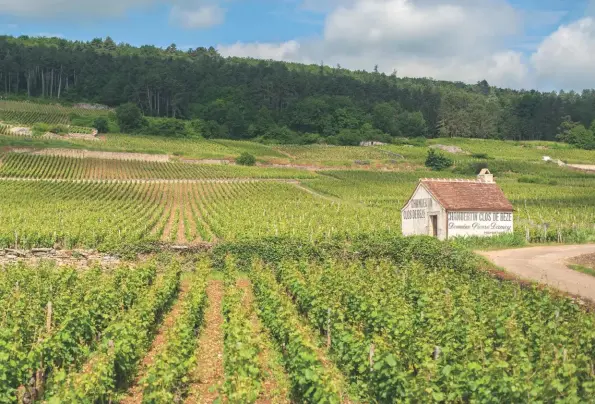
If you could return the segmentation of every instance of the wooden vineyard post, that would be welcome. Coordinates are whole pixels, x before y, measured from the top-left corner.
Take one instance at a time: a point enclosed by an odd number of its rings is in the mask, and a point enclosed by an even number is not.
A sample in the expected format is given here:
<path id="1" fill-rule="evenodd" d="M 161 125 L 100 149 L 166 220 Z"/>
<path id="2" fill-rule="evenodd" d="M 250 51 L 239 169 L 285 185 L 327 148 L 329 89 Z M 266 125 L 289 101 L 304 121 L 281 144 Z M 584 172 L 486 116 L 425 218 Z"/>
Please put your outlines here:
<path id="1" fill-rule="evenodd" d="M 370 346 L 369 353 L 369 361 L 370 371 L 373 372 L 374 362 L 375 345 L 373 342 Z"/>
<path id="2" fill-rule="evenodd" d="M 49 334 L 51 332 L 52 316 L 52 305 L 51 301 L 47 304 L 46 323 L 46 332 Z"/>
<path id="3" fill-rule="evenodd" d="M 439 346 L 435 346 L 434 349 L 433 354 L 433 358 L 436 362 L 439 358 L 441 353 L 441 350 Z"/>
<path id="4" fill-rule="evenodd" d="M 35 390 L 33 396 L 36 400 L 42 397 L 44 390 L 44 373 L 43 356 L 41 362 L 35 376 Z M 50 300 L 47 305 L 46 318 L 46 332 L 48 337 L 51 332 L 52 326 L 52 322 L 53 308 Z"/>

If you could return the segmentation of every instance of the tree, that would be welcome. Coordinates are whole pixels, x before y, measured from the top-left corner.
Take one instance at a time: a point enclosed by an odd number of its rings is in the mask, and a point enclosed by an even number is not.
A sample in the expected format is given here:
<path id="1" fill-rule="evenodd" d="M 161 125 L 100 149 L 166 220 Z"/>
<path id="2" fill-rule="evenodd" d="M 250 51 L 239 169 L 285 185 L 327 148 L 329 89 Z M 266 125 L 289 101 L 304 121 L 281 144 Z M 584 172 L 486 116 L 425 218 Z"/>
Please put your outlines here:
<path id="1" fill-rule="evenodd" d="M 397 116 L 398 112 L 396 107 L 393 104 L 386 102 L 375 104 L 372 113 L 372 118 L 374 126 L 382 131 L 387 133 L 393 136 L 402 136 L 399 128 L 397 124 Z"/>
<path id="2" fill-rule="evenodd" d="M 99 132 L 97 133 L 105 133 L 109 132 L 109 124 L 108 120 L 104 117 L 101 116 L 96 118 L 93 123 L 93 127 Z"/>
<path id="3" fill-rule="evenodd" d="M 427 125 L 425 120 L 421 112 L 417 111 L 418 112 L 404 112 L 399 115 L 397 125 L 399 131 L 402 136 L 414 138 L 417 137 L 425 137 L 427 134 Z"/>
<path id="4" fill-rule="evenodd" d="M 424 132 L 424 121 L 427 136 L 494 138 L 521 140 L 555 140 L 565 116 L 588 129 L 595 118 L 595 90 L 561 93 L 501 89 L 493 87 L 483 80 L 473 85 L 419 78 L 402 78 L 381 73 L 371 73 L 338 68 L 236 58 L 224 58 L 212 47 L 183 51 L 172 44 L 164 49 L 149 45 L 138 47 L 116 43 L 108 37 L 87 42 L 50 38 L 0 36 L 0 93 L 60 99 L 75 103 L 91 100 L 114 107 L 130 102 L 135 103 L 147 116 L 214 121 L 220 126 L 211 125 L 210 137 L 260 138 L 273 128 L 289 127 L 294 133 L 291 141 L 300 143 L 307 133 L 309 139 L 336 138 L 343 129 L 357 130 L 367 123 L 392 136 L 415 137 Z M 263 107 L 271 113 L 260 114 Z"/>
<path id="5" fill-rule="evenodd" d="M 133 132 L 139 129 L 143 126 L 144 121 L 142 113 L 140 109 L 136 104 L 131 103 L 127 103 L 122 105 L 116 109 L 116 117 L 118 124 L 120 127 L 121 132 Z"/>
<path id="6" fill-rule="evenodd" d="M 427 158 L 425 162 L 425 166 L 430 168 L 436 171 L 442 170 L 450 167 L 453 165 L 453 161 L 449 158 L 433 149 L 428 150 Z"/>
<path id="7" fill-rule="evenodd" d="M 249 166 L 254 166 L 256 163 L 256 158 L 252 155 L 246 152 L 244 152 L 237 158 L 236 159 L 236 163 L 240 165 Z"/>
<path id="8" fill-rule="evenodd" d="M 584 125 L 575 123 L 570 121 L 565 121 L 561 126 L 561 132 L 558 136 L 558 139 L 562 141 L 587 150 L 595 149 L 595 130 L 595 125 L 592 125 L 591 129 L 587 129 Z"/>

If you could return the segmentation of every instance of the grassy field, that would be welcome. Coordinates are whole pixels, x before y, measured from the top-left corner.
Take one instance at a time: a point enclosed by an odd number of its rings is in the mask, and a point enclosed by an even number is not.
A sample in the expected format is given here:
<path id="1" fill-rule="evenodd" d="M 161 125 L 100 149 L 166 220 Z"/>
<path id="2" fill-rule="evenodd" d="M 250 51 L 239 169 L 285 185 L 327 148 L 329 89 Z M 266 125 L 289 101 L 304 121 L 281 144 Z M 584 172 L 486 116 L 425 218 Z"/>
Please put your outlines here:
<path id="1" fill-rule="evenodd" d="M 81 402 L 159 403 L 186 402 L 274 403 L 469 402 L 591 402 L 595 394 L 595 318 L 583 303 L 542 287 L 517 282 L 490 267 L 469 250 L 474 241 L 443 242 L 427 237 L 400 238 L 401 210 L 420 178 L 475 178 L 478 167 L 488 166 L 515 209 L 515 234 L 507 239 L 482 240 L 481 248 L 507 244 L 595 241 L 595 175 L 540 161 L 543 154 L 575 163 L 594 163 L 595 152 L 580 151 L 552 143 L 506 142 L 459 139 L 432 139 L 423 144 L 374 147 L 268 146 L 245 141 L 190 139 L 108 134 L 103 142 L 0 136 L 0 402 L 76 403 Z M 59 150 L 38 154 L 39 149 L 82 149 L 169 155 L 159 163 L 139 154 L 134 160 L 56 155 Z M 423 164 L 429 145 L 459 146 L 464 152 L 452 155 L 456 166 L 442 172 L 430 171 Z M 67 119 L 73 112 L 13 105 L 11 111 L 21 109 L 18 119 Z M 225 164 L 196 164 L 199 159 L 231 160 L 244 151 L 255 155 L 262 166 L 248 167 Z M 59 266 L 51 260 L 58 255 L 78 259 L 86 270 Z"/>

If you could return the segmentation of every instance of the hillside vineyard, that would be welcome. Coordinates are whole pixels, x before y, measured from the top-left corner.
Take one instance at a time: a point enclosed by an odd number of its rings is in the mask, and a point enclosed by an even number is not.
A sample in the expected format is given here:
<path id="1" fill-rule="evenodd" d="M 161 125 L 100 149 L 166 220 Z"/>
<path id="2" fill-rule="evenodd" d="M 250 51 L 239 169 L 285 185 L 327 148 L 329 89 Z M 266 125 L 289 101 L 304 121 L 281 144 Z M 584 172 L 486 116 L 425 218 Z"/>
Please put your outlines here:
<path id="1" fill-rule="evenodd" d="M 484 81 L 474 85 L 405 78 L 334 68 L 221 57 L 214 49 L 177 50 L 116 44 L 110 39 L 76 43 L 54 38 L 0 37 L 0 272 L 0 403 L 120 403 L 124 404 L 217 403 L 593 403 L 595 395 L 595 302 L 590 300 L 595 285 L 595 169 L 593 92 L 558 94 L 496 89 Z M 482 256 L 509 257 L 500 269 Z"/>

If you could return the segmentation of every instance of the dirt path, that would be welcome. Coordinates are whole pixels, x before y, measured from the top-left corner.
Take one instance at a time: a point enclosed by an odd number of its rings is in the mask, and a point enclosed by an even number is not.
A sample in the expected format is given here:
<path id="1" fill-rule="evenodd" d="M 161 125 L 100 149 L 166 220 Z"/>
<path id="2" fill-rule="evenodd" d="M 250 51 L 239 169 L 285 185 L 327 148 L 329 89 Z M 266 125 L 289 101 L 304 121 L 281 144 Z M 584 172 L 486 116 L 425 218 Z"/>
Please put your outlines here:
<path id="1" fill-rule="evenodd" d="M 295 186 L 295 187 L 316 197 L 324 199 L 332 202 L 336 202 L 340 203 L 344 202 L 341 199 L 323 194 L 313 189 L 312 189 L 298 181 L 294 182 L 290 183 Z"/>
<path id="2" fill-rule="evenodd" d="M 575 164 L 568 164 L 567 167 L 569 167 L 580 170 L 590 172 L 595 172 L 595 165 Z"/>
<path id="3" fill-rule="evenodd" d="M 248 279 L 240 279 L 237 283 L 238 287 L 244 290 L 243 305 L 250 308 L 250 318 L 253 326 L 253 330 L 260 336 L 260 346 L 261 352 L 259 358 L 261 368 L 264 374 L 264 379 L 262 383 L 262 391 L 256 403 L 258 404 L 273 403 L 289 403 L 289 396 L 290 382 L 282 367 L 276 360 L 281 354 L 271 350 L 272 344 L 257 315 L 254 309 L 254 297 L 251 284 Z"/>
<path id="4" fill-rule="evenodd" d="M 212 403 L 217 399 L 218 395 L 217 388 L 224 380 L 223 353 L 223 322 L 222 303 L 224 292 L 224 285 L 222 280 L 210 280 L 207 287 L 208 303 L 209 304 L 205 314 L 205 325 L 201 332 L 196 356 L 197 362 L 196 368 L 191 375 L 190 395 L 186 401 L 187 404 L 206 403 Z"/>
<path id="5" fill-rule="evenodd" d="M 166 333 L 173 325 L 177 318 L 182 307 L 183 298 L 189 292 L 190 283 L 186 280 L 182 280 L 179 293 L 178 298 L 174 305 L 163 321 L 154 339 L 151 347 L 141 363 L 138 375 L 133 384 L 128 391 L 128 395 L 119 402 L 125 404 L 138 404 L 142 403 L 143 397 L 143 387 L 139 381 L 146 375 L 147 371 L 153 364 L 156 356 L 163 348 L 166 341 Z"/>
<path id="6" fill-rule="evenodd" d="M 543 283 L 569 293 L 577 295 L 595 302 L 595 277 L 572 270 L 567 267 L 567 260 L 585 254 L 595 253 L 595 244 L 585 245 L 555 246 L 549 246 L 493 251 L 478 253 L 492 261 L 497 265 L 523 278 Z"/>

